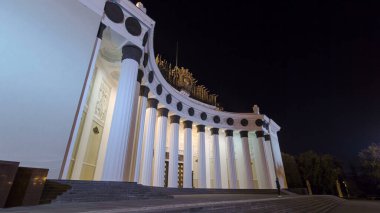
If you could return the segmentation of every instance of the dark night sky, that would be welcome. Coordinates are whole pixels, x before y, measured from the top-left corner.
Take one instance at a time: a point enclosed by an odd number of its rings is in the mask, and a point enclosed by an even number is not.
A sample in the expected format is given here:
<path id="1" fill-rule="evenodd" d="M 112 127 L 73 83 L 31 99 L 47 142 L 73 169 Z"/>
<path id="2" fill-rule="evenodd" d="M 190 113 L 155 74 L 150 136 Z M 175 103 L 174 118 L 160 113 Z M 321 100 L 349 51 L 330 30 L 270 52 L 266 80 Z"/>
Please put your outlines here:
<path id="1" fill-rule="evenodd" d="M 190 69 L 198 80 L 212 91 L 219 95 L 219 100 L 226 111 L 251 112 L 252 104 L 258 104 L 262 113 L 275 120 L 282 128 L 279 135 L 282 151 L 295 154 L 311 149 L 321 153 L 333 154 L 343 161 L 349 161 L 355 157 L 358 151 L 373 142 L 380 142 L 380 59 L 380 9 L 378 1 L 363 0 L 357 1 L 322 1 L 318 0 L 282 1 L 196 1 L 142 0 L 148 11 L 148 15 L 156 21 L 155 38 L 155 51 L 173 63 L 175 62 L 176 41 L 179 40 L 179 65 Z"/>

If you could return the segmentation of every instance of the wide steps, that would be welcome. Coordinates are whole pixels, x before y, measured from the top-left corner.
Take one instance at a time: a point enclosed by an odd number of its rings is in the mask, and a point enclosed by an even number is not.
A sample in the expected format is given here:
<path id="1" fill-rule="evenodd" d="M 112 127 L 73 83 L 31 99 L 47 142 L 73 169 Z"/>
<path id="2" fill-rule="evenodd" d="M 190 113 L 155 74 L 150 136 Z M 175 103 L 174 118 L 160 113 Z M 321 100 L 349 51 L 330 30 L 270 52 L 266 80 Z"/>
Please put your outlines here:
<path id="1" fill-rule="evenodd" d="M 154 199 L 158 198 L 162 199 L 169 198 L 173 198 L 166 194 L 159 191 L 152 190 L 152 187 L 144 186 L 136 183 L 130 182 L 121 182 L 99 181 L 85 181 L 63 180 L 49 180 L 50 184 L 47 185 L 46 192 L 47 197 L 52 198 L 54 193 L 59 193 L 56 195 L 56 199 L 50 199 L 55 203 L 78 202 L 88 202 L 111 201 L 126 200 L 149 199 Z M 63 187 L 58 187 L 58 185 L 68 186 L 71 188 Z M 64 192 L 62 192 L 61 189 L 68 189 Z M 43 203 L 48 203 L 46 198 Z M 51 187 L 50 185 L 54 185 L 56 187 Z"/>

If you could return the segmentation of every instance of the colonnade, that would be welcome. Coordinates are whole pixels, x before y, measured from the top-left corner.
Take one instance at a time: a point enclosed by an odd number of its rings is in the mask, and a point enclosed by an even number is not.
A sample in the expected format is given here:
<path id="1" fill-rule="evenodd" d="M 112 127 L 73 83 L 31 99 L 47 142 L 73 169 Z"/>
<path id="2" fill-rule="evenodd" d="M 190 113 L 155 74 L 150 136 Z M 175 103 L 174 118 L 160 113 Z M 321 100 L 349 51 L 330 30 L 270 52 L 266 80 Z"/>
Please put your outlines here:
<path id="1" fill-rule="evenodd" d="M 140 124 L 138 134 L 138 139 L 134 141 L 141 148 L 136 151 L 136 160 L 134 177 L 134 181 L 147 185 L 161 187 L 165 187 L 165 162 L 167 159 L 166 147 L 169 146 L 169 150 L 167 178 L 167 187 L 179 187 L 178 167 L 179 157 L 179 138 L 180 131 L 183 135 L 183 188 L 193 188 L 193 173 L 192 169 L 193 157 L 193 143 L 197 144 L 198 149 L 197 184 L 197 188 L 207 188 L 206 161 L 206 131 L 210 131 L 211 139 L 210 143 L 214 152 L 214 165 L 209 169 L 213 170 L 211 178 L 214 180 L 214 188 L 222 188 L 221 160 L 219 134 L 220 129 L 213 127 L 206 130 L 206 126 L 201 124 L 193 125 L 193 121 L 182 118 L 167 109 L 163 107 L 159 107 L 159 101 L 154 98 L 148 98 L 148 87 L 142 85 L 140 94 L 138 107 L 147 107 L 136 111 L 142 114 L 136 116 L 145 121 L 135 122 Z M 235 189 L 242 188 L 238 184 L 237 162 L 236 161 L 233 134 L 234 130 L 225 130 L 227 172 L 228 174 L 228 188 Z M 244 177 L 248 182 L 244 188 L 254 188 L 252 163 L 248 138 L 248 131 L 240 131 L 243 153 L 242 151 L 244 161 L 242 167 L 246 176 Z M 196 137 L 193 139 L 193 127 L 196 127 Z M 267 183 L 261 184 L 262 188 L 267 188 L 265 184 L 270 183 L 269 179 Z M 267 163 L 267 160 L 263 154 L 262 162 Z M 263 177 L 270 178 L 269 173 Z M 260 148 L 264 149 L 265 144 L 262 144 Z M 262 168 L 268 168 L 265 164 Z M 267 169 L 260 172 L 268 172 Z M 258 140 L 265 143 L 265 140 Z"/>
<path id="2" fill-rule="evenodd" d="M 103 180 L 120 181 L 134 181 L 145 185 L 161 187 L 165 186 L 165 174 L 167 174 L 167 187 L 179 187 L 178 165 L 179 159 L 179 136 L 180 128 L 183 128 L 184 149 L 183 160 L 183 188 L 193 188 L 193 173 L 192 169 L 193 155 L 192 144 L 198 144 L 197 188 L 207 188 L 206 156 L 206 126 L 199 122 L 196 126 L 196 137 L 192 138 L 193 121 L 179 116 L 165 108 L 165 104 L 159 104 L 159 100 L 149 97 L 149 87 L 141 84 L 143 71 L 139 67 L 139 61 L 142 55 L 141 50 L 134 46 L 124 46 L 120 78 L 109 139 L 107 146 L 107 152 L 103 170 Z M 259 146 L 260 160 L 258 167 L 260 175 L 260 188 L 268 188 L 273 187 L 272 181 L 274 172 L 269 170 L 274 167 L 268 165 L 273 162 L 268 154 L 271 148 L 266 145 L 263 131 L 256 131 Z M 234 130 L 225 128 L 226 154 L 226 160 L 228 179 L 228 188 L 235 189 L 241 188 L 238 183 L 238 176 L 233 135 Z M 218 128 L 212 127 L 207 129 L 211 135 L 211 145 L 214 152 L 214 163 L 212 171 L 214 182 L 214 188 L 222 188 L 221 159 Z M 248 139 L 248 131 L 240 131 L 243 154 L 243 165 L 239 165 L 244 169 L 245 177 L 241 177 L 247 181 L 245 188 L 254 188 L 252 163 Z M 165 171 L 166 151 L 166 145 L 169 145 L 168 171 Z M 139 94 L 137 99 L 135 94 Z"/>

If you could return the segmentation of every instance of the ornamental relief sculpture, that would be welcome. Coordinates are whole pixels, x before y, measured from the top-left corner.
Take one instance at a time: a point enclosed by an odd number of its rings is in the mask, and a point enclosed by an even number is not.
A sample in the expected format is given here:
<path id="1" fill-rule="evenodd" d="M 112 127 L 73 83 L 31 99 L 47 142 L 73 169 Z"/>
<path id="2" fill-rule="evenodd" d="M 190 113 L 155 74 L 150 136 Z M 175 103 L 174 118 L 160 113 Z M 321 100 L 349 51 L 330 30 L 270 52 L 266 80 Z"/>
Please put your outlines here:
<path id="1" fill-rule="evenodd" d="M 105 122 L 109 99 L 110 95 L 111 87 L 108 85 L 102 80 L 99 90 L 95 108 L 95 116 L 101 121 Z"/>
<path id="2" fill-rule="evenodd" d="M 174 67 L 164 59 L 163 60 L 159 54 L 156 58 L 156 62 L 164 78 L 168 82 L 175 88 L 182 93 L 183 92 L 187 94 L 191 97 L 195 99 L 204 103 L 218 107 L 218 109 L 223 110 L 223 109 L 217 101 L 217 94 L 211 94 L 209 90 L 203 85 L 197 85 L 197 80 L 194 78 L 192 73 L 187 68 L 181 67 L 176 66 Z"/>

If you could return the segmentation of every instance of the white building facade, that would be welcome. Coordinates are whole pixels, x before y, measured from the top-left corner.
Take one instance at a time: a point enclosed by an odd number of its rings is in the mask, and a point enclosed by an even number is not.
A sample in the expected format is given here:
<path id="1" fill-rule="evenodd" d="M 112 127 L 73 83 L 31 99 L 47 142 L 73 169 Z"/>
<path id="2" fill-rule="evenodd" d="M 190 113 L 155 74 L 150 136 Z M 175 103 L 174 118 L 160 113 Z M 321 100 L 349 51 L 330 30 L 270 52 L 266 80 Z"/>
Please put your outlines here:
<path id="1" fill-rule="evenodd" d="M 1 127 L 0 160 L 18 161 L 25 166 L 50 168 L 49 178 L 58 179 L 118 181 L 138 182 L 144 185 L 163 187 L 244 189 L 261 188 L 276 188 L 276 177 L 282 188 L 287 188 L 277 133 L 281 128 L 267 116 L 259 113 L 259 108 L 255 106 L 252 113 L 236 113 L 221 111 L 217 107 L 195 100 L 185 92 L 177 90 L 165 80 L 156 62 L 153 46 L 155 22 L 148 16 L 142 4 L 133 5 L 130 1 L 80 0 L 59 1 L 37 0 L 32 3 L 21 0 L 16 0 L 4 4 L 0 10 L 0 17 L 9 19 L 16 10 L 21 14 L 5 24 L 4 39 L 0 43 L 2 58 L 0 62 L 0 89 L 10 93 L 0 95 L 5 102 L 1 107 L 5 120 Z M 27 25 L 24 17 L 32 17 L 32 26 Z M 23 28 L 29 35 L 18 35 Z M 23 63 L 18 64 L 21 57 Z"/>

